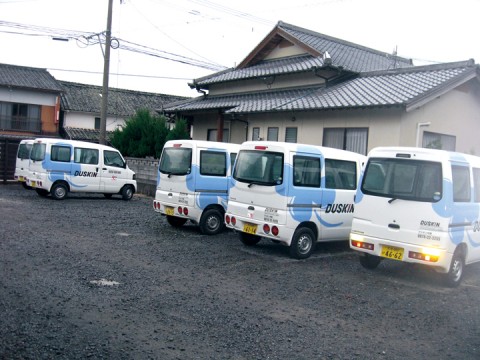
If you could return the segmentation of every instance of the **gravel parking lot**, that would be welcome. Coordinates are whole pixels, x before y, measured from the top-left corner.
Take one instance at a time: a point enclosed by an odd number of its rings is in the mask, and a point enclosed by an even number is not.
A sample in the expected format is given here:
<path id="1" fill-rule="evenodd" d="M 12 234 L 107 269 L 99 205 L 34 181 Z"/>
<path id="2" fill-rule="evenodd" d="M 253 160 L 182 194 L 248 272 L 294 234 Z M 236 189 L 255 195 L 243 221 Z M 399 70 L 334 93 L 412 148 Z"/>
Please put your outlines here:
<path id="1" fill-rule="evenodd" d="M 364 270 L 346 243 L 321 244 L 311 258 L 298 261 L 289 257 L 287 248 L 263 239 L 256 247 L 244 247 L 234 233 L 228 232 L 212 237 L 201 235 L 195 226 L 187 225 L 181 229 L 172 228 L 152 210 L 152 198 L 136 194 L 131 201 L 126 202 L 118 198 L 107 199 L 100 195 L 70 195 L 64 202 L 42 197 L 17 185 L 0 185 L 0 343 L 0 359 L 358 359 L 480 359 L 480 265 L 468 267 L 463 284 L 457 289 L 444 288 L 437 273 L 397 262 L 383 262 L 376 271 Z"/>

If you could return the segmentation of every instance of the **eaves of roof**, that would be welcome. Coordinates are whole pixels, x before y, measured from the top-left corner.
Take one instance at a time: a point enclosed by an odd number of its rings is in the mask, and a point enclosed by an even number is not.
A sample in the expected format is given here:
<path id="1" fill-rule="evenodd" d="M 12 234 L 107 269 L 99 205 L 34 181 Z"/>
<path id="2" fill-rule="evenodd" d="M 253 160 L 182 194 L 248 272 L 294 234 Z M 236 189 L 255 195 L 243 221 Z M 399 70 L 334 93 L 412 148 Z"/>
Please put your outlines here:
<path id="1" fill-rule="evenodd" d="M 204 96 L 182 102 L 165 108 L 165 112 L 178 112 L 221 111 L 228 114 L 291 111 L 312 111 L 342 109 L 385 107 L 402 107 L 408 111 L 424 104 L 433 98 L 473 78 L 478 76 L 478 67 L 471 61 L 455 63 L 416 67 L 386 71 L 370 72 L 331 87 L 311 87 L 299 89 L 283 90 L 245 94 L 238 94 L 219 96 Z"/>

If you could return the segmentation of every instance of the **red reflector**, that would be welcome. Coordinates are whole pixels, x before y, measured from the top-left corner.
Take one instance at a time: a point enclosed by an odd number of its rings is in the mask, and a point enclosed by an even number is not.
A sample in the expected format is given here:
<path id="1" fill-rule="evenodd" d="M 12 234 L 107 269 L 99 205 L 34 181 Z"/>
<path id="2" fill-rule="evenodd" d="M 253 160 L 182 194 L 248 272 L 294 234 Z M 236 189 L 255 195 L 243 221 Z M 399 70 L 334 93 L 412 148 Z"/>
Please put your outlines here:
<path id="1" fill-rule="evenodd" d="M 189 212 L 188 210 L 189 209 L 185 207 L 183 210 L 184 215 L 187 216 Z"/>
<path id="2" fill-rule="evenodd" d="M 270 226 L 268 224 L 264 224 L 263 227 L 263 229 L 264 233 L 269 234 L 270 232 Z"/>
<path id="3" fill-rule="evenodd" d="M 274 236 L 278 236 L 279 232 L 279 231 L 278 227 L 274 226 L 272 228 L 272 233 Z"/>
<path id="4" fill-rule="evenodd" d="M 177 209 L 179 214 L 182 214 L 183 213 L 183 209 L 181 207 L 177 207 L 179 208 Z"/>
<path id="5" fill-rule="evenodd" d="M 232 217 L 231 220 L 232 225 L 235 226 L 236 224 L 236 218 L 234 217 Z"/>
<path id="6" fill-rule="evenodd" d="M 174 144 L 173 147 L 177 148 L 182 146 L 182 144 Z"/>
<path id="7" fill-rule="evenodd" d="M 227 224 L 230 224 L 230 216 L 228 215 L 226 215 L 225 220 Z"/>
<path id="8" fill-rule="evenodd" d="M 269 147 L 265 146 L 262 146 L 258 145 L 253 148 L 256 150 L 265 150 Z"/>

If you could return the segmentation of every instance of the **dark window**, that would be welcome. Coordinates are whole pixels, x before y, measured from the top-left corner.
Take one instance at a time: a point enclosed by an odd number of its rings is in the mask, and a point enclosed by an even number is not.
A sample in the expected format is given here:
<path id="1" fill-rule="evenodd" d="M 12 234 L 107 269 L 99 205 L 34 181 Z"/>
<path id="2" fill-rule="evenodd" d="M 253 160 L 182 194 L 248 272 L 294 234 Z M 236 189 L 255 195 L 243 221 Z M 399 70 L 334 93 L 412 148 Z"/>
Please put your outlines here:
<path id="1" fill-rule="evenodd" d="M 219 176 L 226 176 L 226 152 L 204 151 L 200 151 L 200 175 Z"/>
<path id="2" fill-rule="evenodd" d="M 208 129 L 207 137 L 207 141 L 217 141 L 217 133 L 218 133 L 217 129 Z M 223 137 L 222 142 L 229 142 L 229 129 L 224 129 L 223 132 Z"/>
<path id="3" fill-rule="evenodd" d="M 356 170 L 356 163 L 351 161 L 347 161 L 332 159 L 325 159 L 325 183 L 326 188 L 336 189 L 355 190 L 356 188 L 356 181 L 357 177 Z"/>
<path id="4" fill-rule="evenodd" d="M 52 161 L 65 162 L 70 162 L 71 154 L 71 148 L 67 146 L 64 146 L 52 145 L 51 150 L 51 159 Z"/>
<path id="5" fill-rule="evenodd" d="M 320 158 L 316 157 L 298 156 L 293 157 L 294 186 L 313 187 L 320 187 Z"/>
<path id="6" fill-rule="evenodd" d="M 126 165 L 122 157 L 119 152 L 106 150 L 104 152 L 104 164 L 108 166 L 111 166 L 124 168 L 127 166 Z"/>
<path id="7" fill-rule="evenodd" d="M 258 141 L 260 138 L 260 128 L 258 127 L 254 127 L 252 130 L 252 141 Z"/>
<path id="8" fill-rule="evenodd" d="M 30 153 L 32 146 L 32 144 L 31 144 L 24 143 L 20 144 L 18 149 L 17 156 L 20 159 L 27 159 L 30 157 Z"/>
<path id="9" fill-rule="evenodd" d="M 268 129 L 267 136 L 267 140 L 270 141 L 278 141 L 278 136 L 279 128 L 277 127 L 269 127 Z"/>
<path id="10" fill-rule="evenodd" d="M 162 173 L 170 175 L 185 175 L 190 174 L 191 170 L 192 152 L 192 148 L 164 148 L 160 161 L 159 170 Z"/>
<path id="11" fill-rule="evenodd" d="M 295 127 L 288 127 L 286 128 L 285 137 L 285 142 L 294 143 L 298 142 L 297 141 L 297 128 Z"/>
<path id="12" fill-rule="evenodd" d="M 94 129 L 99 130 L 100 128 L 100 126 L 101 118 L 97 117 L 95 117 L 94 128 Z"/>
<path id="13" fill-rule="evenodd" d="M 470 176 L 469 168 L 465 166 L 457 166 L 453 165 L 452 168 L 452 174 L 453 192 L 454 202 L 469 202 L 471 197 Z"/>
<path id="14" fill-rule="evenodd" d="M 233 175 L 234 179 L 243 182 L 254 184 L 269 186 L 281 185 L 283 181 L 283 153 L 279 153 L 266 151 L 250 150 L 243 150 L 239 152 Z"/>
<path id="15" fill-rule="evenodd" d="M 475 202 L 480 202 L 480 169 L 478 168 L 473 168 L 473 174 L 474 186 L 475 198 Z"/>
<path id="16" fill-rule="evenodd" d="M 99 153 L 98 149 L 79 148 L 75 148 L 74 153 L 74 162 L 76 163 L 89 164 L 98 164 L 99 154 Z"/>
<path id="17" fill-rule="evenodd" d="M 451 151 L 455 151 L 456 143 L 456 137 L 454 136 L 437 133 L 430 132 L 424 131 L 422 143 L 422 147 L 427 148 L 446 150 Z"/>
<path id="18" fill-rule="evenodd" d="M 33 132 L 41 132 L 41 107 L 38 105 L 15 103 L 0 102 L 0 129 L 9 130 L 13 130 Z"/>
<path id="19" fill-rule="evenodd" d="M 31 150 L 30 159 L 34 161 L 42 161 L 46 158 L 45 157 L 46 144 L 40 143 L 34 143 Z"/>

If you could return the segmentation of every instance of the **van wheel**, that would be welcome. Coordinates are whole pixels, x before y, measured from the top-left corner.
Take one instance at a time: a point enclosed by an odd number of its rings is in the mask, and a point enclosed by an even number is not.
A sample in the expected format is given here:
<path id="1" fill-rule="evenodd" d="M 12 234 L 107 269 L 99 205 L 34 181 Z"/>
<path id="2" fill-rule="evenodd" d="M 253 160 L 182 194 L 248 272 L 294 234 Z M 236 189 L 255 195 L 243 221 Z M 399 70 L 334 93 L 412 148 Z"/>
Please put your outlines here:
<path id="1" fill-rule="evenodd" d="M 124 186 L 121 192 L 122 198 L 122 199 L 127 201 L 131 199 L 132 199 L 134 192 L 133 187 L 128 185 L 126 186 Z"/>
<path id="2" fill-rule="evenodd" d="M 188 219 L 171 216 L 167 215 L 166 218 L 167 218 L 167 222 L 173 227 L 177 227 L 176 228 L 183 226 L 186 223 Z"/>
<path id="3" fill-rule="evenodd" d="M 465 265 L 463 253 L 458 249 L 457 249 L 454 254 L 451 261 L 449 272 L 445 276 L 445 284 L 450 287 L 457 287 L 461 282 L 463 278 Z"/>
<path id="4" fill-rule="evenodd" d="M 378 256 L 373 255 L 365 253 L 359 257 L 360 263 L 364 268 L 372 270 L 376 268 L 380 263 L 382 259 Z"/>
<path id="5" fill-rule="evenodd" d="M 296 230 L 293 236 L 292 241 L 290 247 L 290 253 L 291 257 L 298 259 L 304 259 L 310 257 L 315 247 L 316 239 L 313 231 L 307 227 L 303 227 Z"/>
<path id="6" fill-rule="evenodd" d="M 209 209 L 204 211 L 201 217 L 199 225 L 200 229 L 203 234 L 210 235 L 214 235 L 219 233 L 223 230 L 224 226 L 224 220 L 223 213 L 216 209 Z"/>
<path id="7" fill-rule="evenodd" d="M 257 244 L 261 239 L 261 237 L 256 235 L 250 234 L 244 232 L 240 232 L 239 234 L 241 242 L 245 245 L 248 246 L 253 246 Z"/>
<path id="8" fill-rule="evenodd" d="M 35 189 L 37 193 L 39 196 L 44 197 L 48 196 L 48 191 L 44 189 Z"/>
<path id="9" fill-rule="evenodd" d="M 52 197 L 57 200 L 62 200 L 66 198 L 67 197 L 68 191 L 67 186 L 62 183 L 57 183 L 52 187 L 51 192 Z"/>

